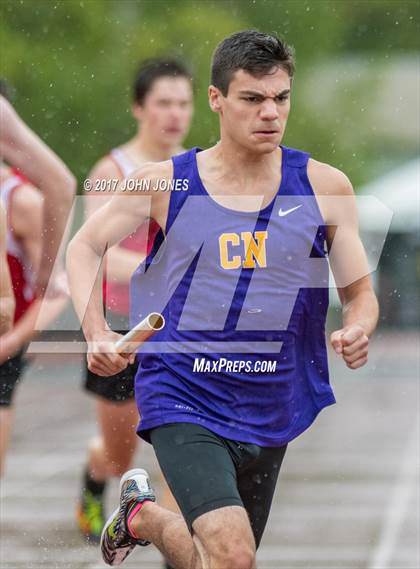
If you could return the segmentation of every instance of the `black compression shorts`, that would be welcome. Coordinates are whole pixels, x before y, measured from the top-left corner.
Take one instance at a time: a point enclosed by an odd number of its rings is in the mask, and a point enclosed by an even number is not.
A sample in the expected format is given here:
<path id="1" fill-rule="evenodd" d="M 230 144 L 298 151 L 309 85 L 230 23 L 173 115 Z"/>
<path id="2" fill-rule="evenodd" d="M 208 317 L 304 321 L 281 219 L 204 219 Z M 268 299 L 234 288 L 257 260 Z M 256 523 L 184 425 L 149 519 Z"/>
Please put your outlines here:
<path id="1" fill-rule="evenodd" d="M 150 430 L 150 437 L 159 463 L 166 480 L 180 508 L 191 533 L 194 520 L 203 514 L 225 506 L 243 506 L 248 513 L 255 540 L 258 548 L 266 525 L 279 472 L 287 445 L 282 447 L 261 447 L 257 445 L 226 439 L 198 425 L 191 423 L 173 423 Z"/>

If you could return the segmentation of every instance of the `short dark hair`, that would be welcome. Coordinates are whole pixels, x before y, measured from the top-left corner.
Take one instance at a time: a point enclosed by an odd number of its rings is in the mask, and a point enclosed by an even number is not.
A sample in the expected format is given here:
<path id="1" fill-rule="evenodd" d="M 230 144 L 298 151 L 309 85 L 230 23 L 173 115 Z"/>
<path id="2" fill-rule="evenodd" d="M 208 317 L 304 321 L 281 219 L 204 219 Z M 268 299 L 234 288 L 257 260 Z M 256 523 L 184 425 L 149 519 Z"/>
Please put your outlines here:
<path id="1" fill-rule="evenodd" d="M 211 83 L 216 87 L 226 96 L 234 73 L 241 69 L 255 76 L 267 74 L 275 67 L 283 68 L 292 78 L 295 69 L 293 49 L 277 36 L 264 33 L 252 29 L 235 33 L 224 39 L 217 47 L 213 55 L 211 69 Z"/>
<path id="2" fill-rule="evenodd" d="M 135 77 L 133 88 L 133 100 L 140 105 L 143 104 L 145 97 L 152 87 L 154 81 L 162 77 L 184 77 L 192 82 L 192 74 L 186 64 L 174 59 L 158 58 L 144 60 L 140 66 Z"/>

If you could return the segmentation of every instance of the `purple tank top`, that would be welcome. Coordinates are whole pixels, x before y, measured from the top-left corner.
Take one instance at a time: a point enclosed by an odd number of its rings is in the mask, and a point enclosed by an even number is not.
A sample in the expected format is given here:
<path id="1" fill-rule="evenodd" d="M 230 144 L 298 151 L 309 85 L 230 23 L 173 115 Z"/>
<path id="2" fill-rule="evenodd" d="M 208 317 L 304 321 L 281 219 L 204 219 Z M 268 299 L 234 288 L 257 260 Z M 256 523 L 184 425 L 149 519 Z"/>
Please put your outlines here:
<path id="1" fill-rule="evenodd" d="M 135 324 L 151 311 L 163 312 L 167 325 L 139 352 L 140 363 L 136 378 L 136 397 L 141 418 L 138 429 L 139 436 L 149 441 L 148 431 L 156 426 L 176 422 L 189 422 L 199 424 L 227 438 L 267 446 L 283 446 L 308 428 L 322 408 L 336 402 L 329 382 L 325 335 L 325 323 L 328 305 L 328 264 L 324 250 L 326 229 L 307 175 L 309 154 L 282 146 L 282 178 L 276 196 L 268 206 L 256 212 L 243 212 L 223 207 L 209 196 L 200 178 L 196 162 L 197 147 L 173 158 L 174 176 L 165 235 L 161 232 L 150 255 L 134 274 L 131 283 L 131 325 Z"/>

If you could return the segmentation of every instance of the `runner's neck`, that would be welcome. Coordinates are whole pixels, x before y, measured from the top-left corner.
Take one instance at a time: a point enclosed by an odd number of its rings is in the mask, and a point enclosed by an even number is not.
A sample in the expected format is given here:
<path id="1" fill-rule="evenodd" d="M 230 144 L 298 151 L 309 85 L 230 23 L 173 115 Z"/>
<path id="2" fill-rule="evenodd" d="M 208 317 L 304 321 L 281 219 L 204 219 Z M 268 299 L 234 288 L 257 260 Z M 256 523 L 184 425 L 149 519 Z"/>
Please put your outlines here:
<path id="1" fill-rule="evenodd" d="M 279 171 L 282 158 L 282 152 L 281 148 L 276 148 L 272 152 L 265 154 L 257 154 L 235 144 L 233 144 L 229 141 L 225 142 L 221 139 L 210 151 L 208 157 L 217 169 L 218 164 L 226 172 L 233 172 L 240 173 L 241 177 L 245 180 L 255 179 L 256 181 L 261 180 L 261 177 L 266 177 L 269 172 L 275 173 Z"/>

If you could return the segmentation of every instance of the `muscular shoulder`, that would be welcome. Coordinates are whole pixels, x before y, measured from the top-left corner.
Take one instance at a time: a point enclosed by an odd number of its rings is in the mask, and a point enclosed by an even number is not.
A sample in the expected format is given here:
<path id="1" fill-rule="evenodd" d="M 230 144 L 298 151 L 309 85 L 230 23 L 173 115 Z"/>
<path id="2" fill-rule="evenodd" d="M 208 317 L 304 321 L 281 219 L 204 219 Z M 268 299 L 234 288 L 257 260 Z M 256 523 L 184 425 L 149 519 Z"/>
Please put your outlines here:
<path id="1" fill-rule="evenodd" d="M 149 162 L 144 164 L 130 175 L 130 192 L 124 186 L 124 181 L 118 192 L 119 196 L 129 195 L 143 197 L 148 197 L 151 201 L 150 217 L 154 219 L 162 228 L 165 223 L 170 197 L 170 192 L 160 188 L 167 188 L 169 184 L 162 184 L 161 180 L 171 180 L 173 176 L 173 165 L 171 160 L 162 162 Z M 135 208 L 138 203 L 143 210 L 142 200 L 135 200 L 130 202 Z M 126 200 L 126 207 L 128 202 Z"/>
<path id="2" fill-rule="evenodd" d="M 321 196 L 325 196 L 329 195 L 340 196 L 353 195 L 353 189 L 349 178 L 340 170 L 328 164 L 317 161 L 311 158 L 308 163 L 308 176 L 315 194 Z"/>
<path id="3" fill-rule="evenodd" d="M 136 179 L 139 183 L 140 193 L 144 192 L 152 197 L 155 203 L 166 202 L 169 192 L 164 189 L 168 187 L 168 184 L 162 184 L 161 180 L 166 180 L 169 182 L 173 176 L 173 165 L 171 160 L 155 163 L 151 162 L 146 163 L 133 173 L 131 177 Z"/>
<path id="4" fill-rule="evenodd" d="M 147 162 L 134 172 L 130 177 L 135 178 L 139 180 L 150 180 L 151 187 L 156 187 L 156 182 L 162 179 L 170 180 L 173 175 L 173 164 L 171 160 L 160 162 Z M 155 193 L 159 193 L 158 191 Z"/>

